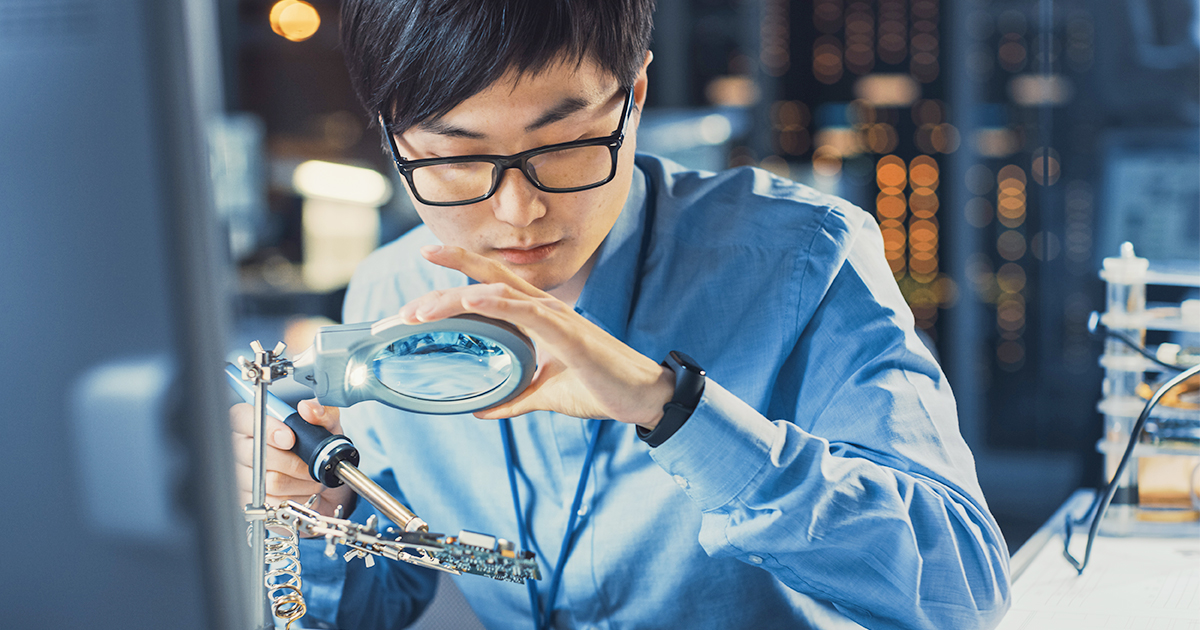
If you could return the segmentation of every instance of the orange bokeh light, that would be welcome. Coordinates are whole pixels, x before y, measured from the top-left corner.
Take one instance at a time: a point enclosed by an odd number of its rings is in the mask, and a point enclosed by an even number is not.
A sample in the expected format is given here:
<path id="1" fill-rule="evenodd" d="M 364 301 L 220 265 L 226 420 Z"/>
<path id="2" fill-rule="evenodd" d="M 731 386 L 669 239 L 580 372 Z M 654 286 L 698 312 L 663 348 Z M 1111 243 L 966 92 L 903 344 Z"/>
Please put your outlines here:
<path id="1" fill-rule="evenodd" d="M 904 216 L 907 206 L 903 196 L 894 194 L 880 193 L 877 197 L 876 206 L 877 210 L 877 214 L 880 218 L 899 219 Z"/>
<path id="2" fill-rule="evenodd" d="M 1005 185 L 1005 181 L 1010 179 L 1017 180 L 1015 184 L 1009 185 L 1018 185 L 1022 190 L 1027 182 L 1025 173 L 1020 167 L 1010 164 L 1001 168 L 997 175 L 997 179 L 1002 189 Z"/>
<path id="3" fill-rule="evenodd" d="M 907 177 L 905 166 L 902 159 L 894 155 L 888 155 L 883 157 L 878 161 L 876 169 L 877 175 L 877 182 L 881 189 L 890 188 L 903 189 L 906 183 Z"/>
<path id="4" fill-rule="evenodd" d="M 939 208 L 939 199 L 933 192 L 926 188 L 920 188 L 910 193 L 909 202 L 914 216 L 920 218 L 932 218 Z"/>
<path id="5" fill-rule="evenodd" d="M 939 173 L 936 161 L 928 156 L 922 155 L 914 158 L 911 162 L 909 168 L 909 178 L 914 188 L 918 187 L 937 188 L 939 177 Z"/>
<path id="6" fill-rule="evenodd" d="M 277 34 L 291 41 L 297 42 L 309 39 L 316 33 L 320 25 L 320 16 L 316 9 L 310 4 L 301 0 L 281 0 L 273 5 L 269 14 L 269 20 L 272 30 Z"/>

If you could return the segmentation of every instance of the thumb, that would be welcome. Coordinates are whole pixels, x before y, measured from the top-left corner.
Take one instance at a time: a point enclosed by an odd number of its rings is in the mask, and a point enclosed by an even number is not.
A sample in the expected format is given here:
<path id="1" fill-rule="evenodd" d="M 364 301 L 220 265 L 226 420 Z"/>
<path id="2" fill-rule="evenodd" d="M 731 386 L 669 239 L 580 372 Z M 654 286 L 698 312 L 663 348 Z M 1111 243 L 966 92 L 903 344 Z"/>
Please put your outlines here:
<path id="1" fill-rule="evenodd" d="M 316 398 L 303 400 L 298 406 L 298 410 L 301 416 L 306 422 L 324 427 L 335 434 L 341 434 L 340 417 L 340 410 L 336 407 L 321 405 Z"/>

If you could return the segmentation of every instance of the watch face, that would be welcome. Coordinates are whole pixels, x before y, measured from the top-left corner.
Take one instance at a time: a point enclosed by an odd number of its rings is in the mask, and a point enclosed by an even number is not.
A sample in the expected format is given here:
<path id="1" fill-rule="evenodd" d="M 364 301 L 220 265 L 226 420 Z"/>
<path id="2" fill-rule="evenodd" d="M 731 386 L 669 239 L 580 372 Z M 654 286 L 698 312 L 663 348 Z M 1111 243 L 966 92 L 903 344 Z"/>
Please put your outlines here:
<path id="1" fill-rule="evenodd" d="M 679 366 L 689 371 L 703 376 L 705 373 L 704 369 L 699 366 L 696 361 L 686 354 L 678 351 L 671 351 L 668 356 L 668 361 L 673 364 L 671 367 L 674 371 L 674 364 Z"/>

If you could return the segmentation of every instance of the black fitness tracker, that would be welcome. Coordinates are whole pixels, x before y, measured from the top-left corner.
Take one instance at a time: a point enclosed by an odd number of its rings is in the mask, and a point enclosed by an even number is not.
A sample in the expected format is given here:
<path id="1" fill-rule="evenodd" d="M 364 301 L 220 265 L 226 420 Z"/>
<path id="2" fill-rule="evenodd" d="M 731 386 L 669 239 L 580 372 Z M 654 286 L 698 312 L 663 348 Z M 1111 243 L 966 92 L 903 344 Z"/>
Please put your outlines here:
<path id="1" fill-rule="evenodd" d="M 699 403 L 705 387 L 705 371 L 690 357 L 682 352 L 671 351 L 661 365 L 673 370 L 675 377 L 675 389 L 671 401 L 664 405 L 662 419 L 651 432 L 637 426 L 637 433 L 640 438 L 652 447 L 657 447 L 673 435 L 689 418 Z"/>

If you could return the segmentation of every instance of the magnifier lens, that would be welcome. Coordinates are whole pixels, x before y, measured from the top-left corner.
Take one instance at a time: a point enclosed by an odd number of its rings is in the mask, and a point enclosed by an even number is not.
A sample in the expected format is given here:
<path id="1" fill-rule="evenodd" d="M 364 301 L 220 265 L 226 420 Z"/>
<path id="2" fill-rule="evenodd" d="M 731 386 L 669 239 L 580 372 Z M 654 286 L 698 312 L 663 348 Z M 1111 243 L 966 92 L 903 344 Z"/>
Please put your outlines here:
<path id="1" fill-rule="evenodd" d="M 513 373 L 512 359 L 501 346 L 484 337 L 449 331 L 414 334 L 400 339 L 379 351 L 370 362 L 372 373 L 385 387 L 405 396 L 431 401 L 456 401 L 483 395 L 502 385 Z"/>

